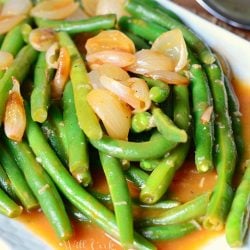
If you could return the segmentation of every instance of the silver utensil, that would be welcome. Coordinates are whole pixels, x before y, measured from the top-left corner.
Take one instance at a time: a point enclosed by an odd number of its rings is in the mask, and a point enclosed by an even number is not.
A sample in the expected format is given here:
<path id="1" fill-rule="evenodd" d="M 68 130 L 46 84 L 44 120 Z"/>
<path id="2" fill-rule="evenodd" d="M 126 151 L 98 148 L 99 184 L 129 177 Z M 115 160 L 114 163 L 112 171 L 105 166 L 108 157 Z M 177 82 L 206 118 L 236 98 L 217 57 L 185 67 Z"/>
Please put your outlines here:
<path id="1" fill-rule="evenodd" d="M 241 28 L 245 29 L 250 30 L 250 0 L 196 0 L 197 2 L 209 12 L 217 18 L 222 20 L 235 27 Z"/>

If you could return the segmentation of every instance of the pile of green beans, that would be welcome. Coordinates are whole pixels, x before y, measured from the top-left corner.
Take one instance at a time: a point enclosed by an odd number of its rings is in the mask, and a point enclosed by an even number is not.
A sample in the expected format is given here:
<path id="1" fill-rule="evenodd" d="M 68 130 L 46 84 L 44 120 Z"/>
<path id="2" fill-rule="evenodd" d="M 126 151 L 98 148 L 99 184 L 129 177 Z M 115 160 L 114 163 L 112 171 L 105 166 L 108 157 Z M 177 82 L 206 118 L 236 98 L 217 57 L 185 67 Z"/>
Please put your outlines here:
<path id="1" fill-rule="evenodd" d="M 82 223 L 96 224 L 114 239 L 119 241 L 123 249 L 156 249 L 154 242 L 180 238 L 203 227 L 209 230 L 221 230 L 225 227 L 226 237 L 229 245 L 233 247 L 242 246 L 249 225 L 250 207 L 250 162 L 244 158 L 244 144 L 239 103 L 229 79 L 223 72 L 219 61 L 208 46 L 171 11 L 164 8 L 154 0 L 128 0 L 123 6 L 131 16 L 123 16 L 118 21 L 114 13 L 76 21 L 49 20 L 41 18 L 27 19 L 0 37 L 1 50 L 13 54 L 14 62 L 8 69 L 0 71 L 0 127 L 4 118 L 6 102 L 13 85 L 13 77 L 21 83 L 21 92 L 25 93 L 25 106 L 27 122 L 24 139 L 20 142 L 15 142 L 5 136 L 2 127 L 0 131 L 0 213 L 10 217 L 17 217 L 25 210 L 31 211 L 40 208 L 50 222 L 60 240 L 69 240 L 73 233 L 70 216 Z M 83 33 L 96 34 L 102 30 L 119 29 L 134 42 L 136 50 L 150 49 L 152 43 L 163 33 L 176 28 L 181 30 L 188 48 L 188 64 L 185 70 L 190 77 L 189 86 L 177 85 L 171 86 L 160 80 L 156 80 L 147 76 L 135 75 L 145 81 L 148 86 L 152 104 L 149 110 L 133 114 L 128 140 L 116 139 L 109 137 L 86 99 L 92 88 L 88 76 L 88 68 L 85 64 L 85 55 L 81 54 L 74 40 L 74 35 Z M 59 46 L 66 48 L 69 53 L 71 61 L 69 77 L 60 100 L 52 100 L 50 85 L 56 71 L 47 67 L 46 52 L 36 51 L 29 42 L 29 32 L 35 28 L 50 28 L 57 34 Z M 216 170 L 217 178 L 215 186 L 211 192 L 205 192 L 184 203 L 176 199 L 172 200 L 169 190 L 178 170 L 183 166 L 188 156 L 193 153 L 197 172 L 202 173 Z M 91 185 L 96 182 L 95 167 L 103 173 L 109 190 L 108 194 L 98 193 Z M 244 175 L 235 193 L 232 185 L 236 166 L 244 165 Z M 208 108 L 212 109 L 211 117 L 207 122 L 202 122 L 202 116 Z M 135 198 L 130 195 L 129 181 L 138 190 L 139 195 Z"/>

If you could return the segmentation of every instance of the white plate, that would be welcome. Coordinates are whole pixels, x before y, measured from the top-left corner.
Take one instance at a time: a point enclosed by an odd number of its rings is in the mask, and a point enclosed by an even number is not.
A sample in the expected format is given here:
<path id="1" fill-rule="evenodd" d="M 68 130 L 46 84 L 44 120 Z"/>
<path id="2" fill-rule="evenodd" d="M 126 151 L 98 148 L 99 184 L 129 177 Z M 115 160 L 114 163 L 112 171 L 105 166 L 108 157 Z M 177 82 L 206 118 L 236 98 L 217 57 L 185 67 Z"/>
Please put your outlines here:
<path id="1" fill-rule="evenodd" d="M 247 84 L 250 84 L 250 43 L 247 41 L 203 19 L 195 15 L 181 7 L 173 3 L 166 0 L 157 0 L 162 4 L 179 15 L 184 22 L 190 27 L 215 50 L 218 51 L 228 59 L 235 75 L 238 79 Z M 10 220 L 0 215 L 0 249 L 3 250 L 49 250 L 50 248 L 40 239 L 25 228 L 25 226 L 13 220 Z M 230 249 L 225 240 L 224 236 L 213 238 L 207 245 L 202 248 L 204 250 L 218 249 L 225 250 Z M 241 249 L 250 249 L 250 240 L 249 240 L 246 247 Z"/>

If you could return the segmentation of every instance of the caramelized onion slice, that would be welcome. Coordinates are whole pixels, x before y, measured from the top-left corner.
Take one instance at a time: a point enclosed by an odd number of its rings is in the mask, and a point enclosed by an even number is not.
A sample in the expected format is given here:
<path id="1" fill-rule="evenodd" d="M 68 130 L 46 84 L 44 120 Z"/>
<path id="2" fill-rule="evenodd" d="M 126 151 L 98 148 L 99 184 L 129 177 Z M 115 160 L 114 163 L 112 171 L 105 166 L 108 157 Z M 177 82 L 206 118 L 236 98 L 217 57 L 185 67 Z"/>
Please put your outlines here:
<path id="1" fill-rule="evenodd" d="M 87 14 L 91 16 L 94 16 L 96 12 L 96 8 L 99 1 L 100 0 L 81 0 L 82 4 L 83 7 Z"/>
<path id="2" fill-rule="evenodd" d="M 121 51 L 134 54 L 135 52 L 135 46 L 133 42 L 133 41 L 120 31 L 116 30 L 106 30 L 108 31 L 103 31 L 101 32 L 97 35 L 91 38 L 87 41 L 85 46 L 88 54 L 90 55 L 90 54 L 102 51 L 108 50 L 112 50 Z"/>
<path id="3" fill-rule="evenodd" d="M 154 43 L 153 42 L 151 50 L 157 51 L 162 53 L 168 57 L 172 58 L 175 63 L 175 71 L 177 72 L 184 68 L 187 64 L 187 60 L 188 54 L 186 44 L 182 34 L 181 30 L 177 29 L 175 29 L 164 33 L 156 39 Z"/>
<path id="4" fill-rule="evenodd" d="M 5 70 L 13 63 L 14 59 L 12 54 L 4 51 L 0 51 L 0 70 Z"/>
<path id="5" fill-rule="evenodd" d="M 52 68 L 57 69 L 58 67 L 59 48 L 59 44 L 60 43 L 56 42 L 54 43 L 50 46 L 46 52 L 46 61 L 48 68 Z"/>
<path id="6" fill-rule="evenodd" d="M 208 106 L 204 112 L 201 117 L 201 122 L 204 124 L 208 123 L 209 122 L 210 122 L 212 116 L 213 110 L 213 106 Z"/>
<path id="7" fill-rule="evenodd" d="M 25 15 L 28 13 L 32 6 L 32 4 L 30 0 L 9 0 L 4 3 L 1 13 L 1 16 L 12 16 L 21 15 Z"/>
<path id="8" fill-rule="evenodd" d="M 125 69 L 134 73 L 140 74 L 144 74 L 151 71 L 158 70 L 174 71 L 174 63 L 172 59 L 157 51 L 147 50 L 149 49 L 144 49 L 135 53 L 136 58 L 136 62 Z"/>
<path id="9" fill-rule="evenodd" d="M 13 28 L 27 17 L 24 15 L 16 15 L 14 16 L 0 16 L 0 34 L 4 34 L 6 33 Z"/>
<path id="10" fill-rule="evenodd" d="M 129 108 L 117 97 L 107 90 L 101 89 L 94 89 L 88 94 L 87 99 L 89 104 L 98 116 L 102 121 L 105 128 L 109 136 L 113 138 L 127 140 L 130 127 L 131 117 L 131 112 Z"/>
<path id="11" fill-rule="evenodd" d="M 156 71 L 148 72 L 146 75 L 153 78 L 154 79 L 158 79 L 167 83 L 168 84 L 185 85 L 187 85 L 189 83 L 189 79 L 181 75 L 176 72 L 162 71 Z"/>
<path id="12" fill-rule="evenodd" d="M 121 51 L 103 50 L 105 51 L 96 52 L 91 54 L 87 54 L 86 59 L 89 64 L 90 68 L 95 68 L 90 65 L 94 65 L 96 69 L 96 65 L 101 65 L 107 63 L 113 64 L 119 67 L 123 68 L 135 63 L 135 57 L 133 54 Z"/>
<path id="13" fill-rule="evenodd" d="M 20 87 L 19 82 L 15 79 L 13 77 L 13 88 L 10 93 L 8 99 L 6 106 L 4 120 L 4 130 L 7 137 L 13 140 L 20 142 L 22 139 L 26 126 L 26 117 L 23 99 L 20 93 Z"/>
<path id="14" fill-rule="evenodd" d="M 31 14 L 32 16 L 39 17 L 52 20 L 57 20 L 64 19 L 71 15 L 74 11 L 75 12 L 78 7 L 78 3 L 77 3 L 72 0 L 46 0 L 39 3 L 34 7 L 31 10 Z"/>

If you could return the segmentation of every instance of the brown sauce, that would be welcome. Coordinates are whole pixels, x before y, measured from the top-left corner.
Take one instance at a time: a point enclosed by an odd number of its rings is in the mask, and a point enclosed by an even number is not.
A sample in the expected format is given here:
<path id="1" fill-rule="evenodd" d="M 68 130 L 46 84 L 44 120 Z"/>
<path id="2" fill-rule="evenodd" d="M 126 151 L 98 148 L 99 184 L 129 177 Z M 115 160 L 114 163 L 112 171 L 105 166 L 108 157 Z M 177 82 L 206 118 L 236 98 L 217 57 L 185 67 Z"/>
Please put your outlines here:
<path id="1" fill-rule="evenodd" d="M 66 242 L 59 242 L 51 226 L 42 213 L 37 211 L 38 212 L 27 213 L 23 214 L 18 220 L 26 225 L 31 230 L 42 238 L 55 249 L 77 250 L 82 249 L 98 250 L 99 249 L 105 250 L 106 249 L 112 250 L 121 249 L 121 247 L 105 234 L 102 230 L 95 226 L 85 223 L 73 222 L 72 221 L 75 233 L 71 240 Z M 172 198 L 177 198 L 184 202 L 193 198 L 199 194 L 212 189 L 216 181 L 216 175 L 215 171 L 204 174 L 199 174 L 195 169 L 193 161 L 191 156 L 177 173 L 170 188 L 169 193 Z M 223 233 L 224 232 L 212 232 L 204 230 L 201 230 L 186 236 L 180 239 L 164 242 L 156 243 L 158 249 L 167 250 L 178 249 L 182 250 L 184 245 L 186 250 L 194 250 L 199 248 L 215 237 Z M 250 87 L 238 82 L 235 85 L 235 90 L 240 101 L 243 124 L 243 132 L 246 143 L 250 140 L 250 129 L 246 129 L 250 127 Z M 100 191 L 107 192 L 107 188 L 104 181 L 100 177 L 100 181 L 94 187 Z M 250 157 L 250 143 L 247 144 L 244 158 L 246 159 Z M 130 189 L 135 193 L 138 191 L 130 185 Z"/>

